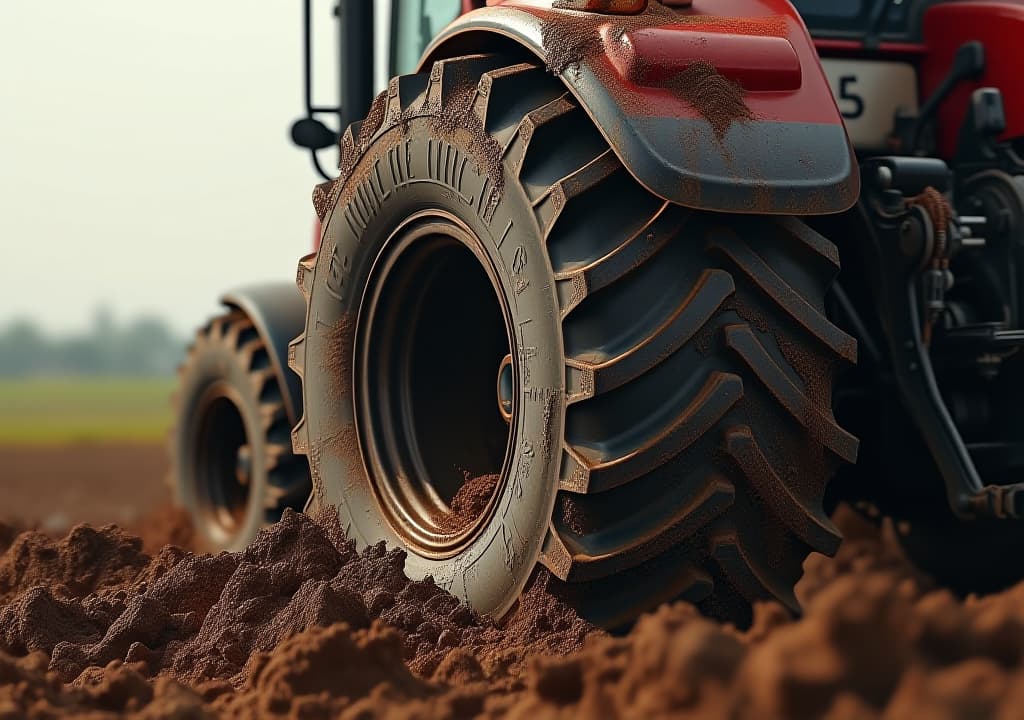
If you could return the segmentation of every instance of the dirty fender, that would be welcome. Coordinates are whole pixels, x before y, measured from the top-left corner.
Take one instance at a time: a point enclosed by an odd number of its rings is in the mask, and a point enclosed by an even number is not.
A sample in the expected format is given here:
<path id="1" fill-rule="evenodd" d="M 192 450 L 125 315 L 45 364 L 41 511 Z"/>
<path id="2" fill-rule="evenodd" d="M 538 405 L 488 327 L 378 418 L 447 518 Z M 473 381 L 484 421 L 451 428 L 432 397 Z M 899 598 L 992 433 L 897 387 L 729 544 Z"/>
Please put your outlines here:
<path id="1" fill-rule="evenodd" d="M 283 395 L 283 401 L 289 421 L 294 424 L 302 414 L 302 396 L 299 378 L 287 367 L 288 344 L 305 329 L 305 303 L 295 284 L 290 282 L 260 284 L 237 288 L 222 295 L 221 302 L 228 307 L 240 310 L 249 317 L 266 346 L 271 366 L 276 376 Z"/>
<path id="2" fill-rule="evenodd" d="M 594 121 L 626 167 L 647 188 L 663 198 L 689 207 L 726 212 L 811 215 L 841 212 L 853 205 L 859 193 L 859 176 L 853 152 L 809 34 L 788 0 L 695 0 L 691 9 L 670 9 L 652 0 L 643 14 L 626 16 L 552 9 L 551 0 L 492 0 L 492 6 L 466 14 L 446 29 L 426 50 L 421 68 L 440 58 L 495 49 L 511 40 L 535 54 L 560 77 Z"/>

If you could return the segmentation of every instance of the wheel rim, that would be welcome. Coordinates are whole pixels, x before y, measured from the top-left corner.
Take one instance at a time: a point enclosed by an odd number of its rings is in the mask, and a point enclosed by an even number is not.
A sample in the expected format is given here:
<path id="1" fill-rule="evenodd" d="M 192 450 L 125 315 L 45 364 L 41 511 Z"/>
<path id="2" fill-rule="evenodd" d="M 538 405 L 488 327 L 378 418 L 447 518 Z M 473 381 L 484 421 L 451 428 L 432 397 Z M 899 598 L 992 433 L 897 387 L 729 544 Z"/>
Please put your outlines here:
<path id="1" fill-rule="evenodd" d="M 448 212 L 433 211 L 412 217 L 389 237 L 374 263 L 360 305 L 354 348 L 354 381 L 357 434 L 372 489 L 385 520 L 410 549 L 429 558 L 448 558 L 464 550 L 488 524 L 506 481 L 516 423 L 514 389 L 519 386 L 514 363 L 515 345 L 510 312 L 494 268 L 477 236 Z M 505 397 L 495 395 L 496 384 L 507 389 Z"/>
<path id="2" fill-rule="evenodd" d="M 191 467 L 195 485 L 198 508 L 206 529 L 217 541 L 225 541 L 234 536 L 244 525 L 249 503 L 252 456 L 238 399 L 227 383 L 215 382 L 200 397 L 197 409 L 198 422 L 190 446 Z"/>

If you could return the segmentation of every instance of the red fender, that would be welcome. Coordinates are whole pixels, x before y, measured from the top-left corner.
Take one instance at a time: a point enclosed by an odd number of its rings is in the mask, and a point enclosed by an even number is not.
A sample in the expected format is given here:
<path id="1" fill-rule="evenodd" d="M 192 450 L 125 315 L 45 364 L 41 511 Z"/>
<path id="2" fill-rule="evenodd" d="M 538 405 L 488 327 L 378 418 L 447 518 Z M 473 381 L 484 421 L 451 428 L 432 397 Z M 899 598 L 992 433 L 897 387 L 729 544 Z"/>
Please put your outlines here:
<path id="1" fill-rule="evenodd" d="M 691 7 L 671 8 L 651 0 L 642 12 L 629 15 L 556 9 L 565 0 L 490 0 L 491 6 L 468 13 L 449 26 L 426 50 L 421 69 L 438 59 L 509 46 L 509 39 L 533 53 L 562 79 L 636 179 L 659 197 L 690 207 L 717 211 L 808 215 L 841 212 L 855 203 L 859 193 L 859 176 L 853 151 L 807 29 L 788 0 L 694 0 Z"/>

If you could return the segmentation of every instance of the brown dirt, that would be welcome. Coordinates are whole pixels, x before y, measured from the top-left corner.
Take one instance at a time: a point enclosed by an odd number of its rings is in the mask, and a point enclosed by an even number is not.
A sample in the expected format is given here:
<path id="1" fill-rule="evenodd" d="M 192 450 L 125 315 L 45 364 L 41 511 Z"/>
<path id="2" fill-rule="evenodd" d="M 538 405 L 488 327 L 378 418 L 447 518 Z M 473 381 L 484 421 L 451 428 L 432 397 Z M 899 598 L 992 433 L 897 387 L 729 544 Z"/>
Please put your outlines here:
<path id="1" fill-rule="evenodd" d="M 668 605 L 641 619 L 626 637 L 610 637 L 586 625 L 545 591 L 546 577 L 537 575 L 513 615 L 501 627 L 477 616 L 430 581 L 411 582 L 402 573 L 404 554 L 377 546 L 357 554 L 334 520 L 290 513 L 243 552 L 197 556 L 169 546 L 152 558 L 141 551 L 142 542 L 115 528 L 76 527 L 61 541 L 0 529 L 0 582 L 6 583 L 0 606 L 0 717 L 109 716 L 130 712 L 142 717 L 547 718 L 567 717 L 796 718 L 1016 718 L 1024 695 L 1024 584 L 997 595 L 960 601 L 914 572 L 899 551 L 892 527 L 877 528 L 845 508 L 836 516 L 848 539 L 834 560 L 812 555 L 798 590 L 807 614 L 795 622 L 776 604 L 759 605 L 752 628 L 744 632 L 706 620 L 687 604 Z"/>
<path id="2" fill-rule="evenodd" d="M 166 478 L 169 470 L 167 449 L 163 443 L 84 443 L 44 446 L 0 444 L 0 522 L 15 523 L 22 527 L 37 527 L 48 532 L 66 532 L 74 523 L 87 522 L 96 525 L 116 523 L 124 527 L 134 527 L 148 513 L 167 505 L 171 498 Z"/>
<path id="3" fill-rule="evenodd" d="M 492 496 L 500 478 L 500 474 L 491 474 L 472 477 L 468 471 L 464 471 L 464 482 L 450 503 L 451 512 L 436 519 L 442 529 L 453 531 L 465 528 L 483 512 Z"/>
<path id="4" fill-rule="evenodd" d="M 502 169 L 503 151 L 495 139 L 486 130 L 482 119 L 473 108 L 478 96 L 478 78 L 467 76 L 456 78 L 456 86 L 449 99 L 432 120 L 433 130 L 446 139 L 453 139 L 458 131 L 467 133 L 469 137 L 468 147 L 472 150 L 479 173 L 490 180 L 492 187 L 484 205 L 484 216 L 494 211 L 503 196 L 505 175 Z"/>
<path id="5" fill-rule="evenodd" d="M 733 123 L 742 123 L 753 120 L 753 115 L 743 99 L 743 90 L 738 84 L 722 76 L 709 61 L 699 60 L 688 65 L 685 69 L 668 80 L 665 86 L 691 105 L 711 124 L 717 138 L 721 140 Z"/>
<path id="6" fill-rule="evenodd" d="M 204 550 L 199 545 L 201 540 L 196 536 L 189 513 L 180 507 L 168 504 L 156 508 L 128 527 L 129 532 L 141 538 L 144 551 L 150 554 L 157 554 L 166 544 L 190 550 Z"/>

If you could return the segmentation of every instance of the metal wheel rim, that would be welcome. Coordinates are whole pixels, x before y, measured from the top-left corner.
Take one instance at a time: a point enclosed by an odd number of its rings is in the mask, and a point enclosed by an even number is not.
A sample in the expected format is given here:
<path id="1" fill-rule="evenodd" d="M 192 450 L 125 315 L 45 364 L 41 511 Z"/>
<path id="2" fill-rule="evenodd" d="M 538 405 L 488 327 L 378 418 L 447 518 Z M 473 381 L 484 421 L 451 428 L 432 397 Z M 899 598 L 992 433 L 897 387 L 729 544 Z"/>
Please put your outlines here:
<path id="1" fill-rule="evenodd" d="M 427 558 L 444 559 L 462 552 L 482 533 L 492 519 L 509 472 L 517 421 L 514 402 L 511 418 L 501 420 L 505 427 L 498 479 L 484 508 L 473 517 L 452 525 L 448 502 L 452 498 L 451 483 L 437 483 L 438 452 L 430 460 L 424 459 L 422 433 L 416 428 L 431 421 L 417 421 L 424 408 L 415 398 L 415 380 L 409 380 L 417 354 L 414 349 L 426 323 L 408 323 L 409 299 L 418 299 L 417 320 L 430 313 L 431 294 L 447 270 L 438 270 L 440 251 L 462 254 L 461 262 L 466 266 L 471 256 L 479 273 L 475 289 L 480 290 L 484 276 L 504 343 L 502 356 L 517 357 L 510 307 L 502 291 L 497 272 L 478 237 L 459 219 L 445 211 L 429 210 L 410 217 L 391 233 L 374 262 L 359 305 L 352 366 L 357 438 L 369 482 L 383 518 L 410 549 Z M 482 394 L 494 407 L 494 415 L 501 419 L 494 393 L 494 374 Z M 458 428 L 468 431 L 475 422 L 468 414 Z M 518 370 L 513 362 L 513 387 L 519 387 Z M 404 337 L 394 337 L 399 326 L 409 330 Z M 448 417 L 458 419 L 460 409 L 448 410 Z M 499 358 L 491 369 L 496 374 L 502 365 Z M 386 381 L 393 377 L 406 378 L 392 384 Z M 473 298 L 465 298 L 466 307 L 473 305 Z"/>
<path id="2" fill-rule="evenodd" d="M 211 384 L 201 395 L 196 408 L 197 421 L 189 445 L 189 465 L 195 488 L 198 509 L 206 527 L 222 540 L 231 539 L 244 525 L 250 501 L 251 477 L 243 483 L 239 476 L 239 451 L 248 444 L 248 434 L 238 395 L 226 382 L 218 381 Z"/>

